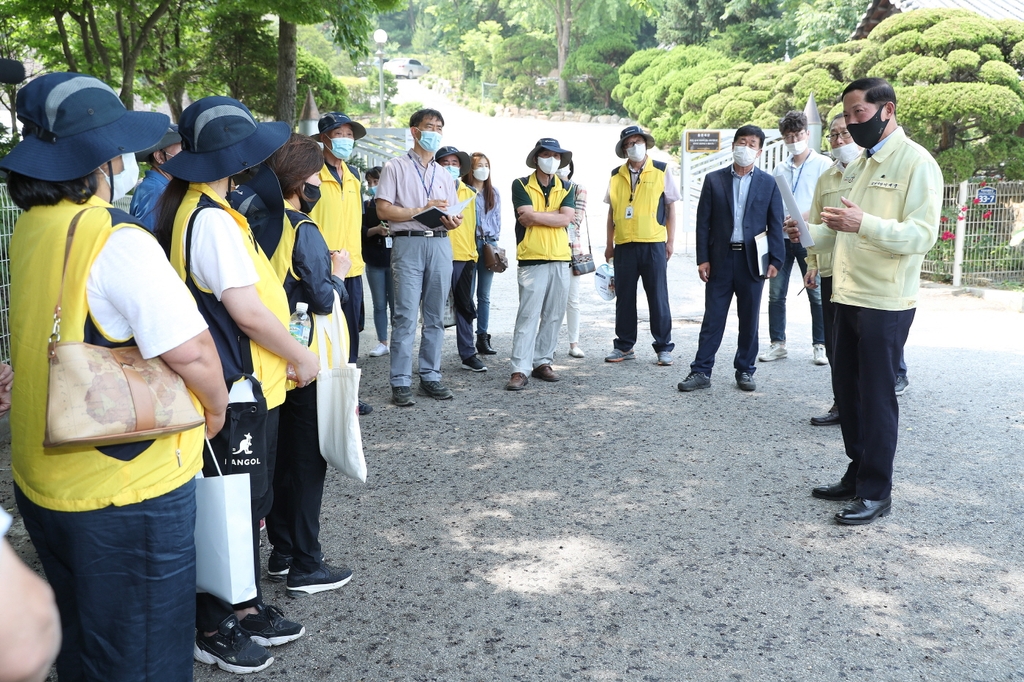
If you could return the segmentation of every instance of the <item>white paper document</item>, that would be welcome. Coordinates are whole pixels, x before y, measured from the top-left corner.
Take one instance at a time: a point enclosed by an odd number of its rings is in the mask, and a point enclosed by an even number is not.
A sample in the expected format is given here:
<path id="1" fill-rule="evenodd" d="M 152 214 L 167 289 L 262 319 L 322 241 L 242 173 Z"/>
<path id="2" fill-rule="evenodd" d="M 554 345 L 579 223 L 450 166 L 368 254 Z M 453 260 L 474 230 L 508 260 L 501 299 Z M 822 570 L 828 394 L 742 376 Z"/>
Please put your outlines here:
<path id="1" fill-rule="evenodd" d="M 756 250 L 759 274 L 762 278 L 766 276 L 769 261 L 769 255 L 767 231 L 754 236 L 754 241 Z"/>
<path id="2" fill-rule="evenodd" d="M 814 242 L 811 236 L 807 225 L 803 218 L 794 196 L 785 178 L 781 176 L 775 176 L 776 183 L 779 188 L 787 213 L 796 221 L 800 237 L 800 244 L 805 248 L 813 246 Z M 788 239 L 788 235 L 784 238 Z"/>

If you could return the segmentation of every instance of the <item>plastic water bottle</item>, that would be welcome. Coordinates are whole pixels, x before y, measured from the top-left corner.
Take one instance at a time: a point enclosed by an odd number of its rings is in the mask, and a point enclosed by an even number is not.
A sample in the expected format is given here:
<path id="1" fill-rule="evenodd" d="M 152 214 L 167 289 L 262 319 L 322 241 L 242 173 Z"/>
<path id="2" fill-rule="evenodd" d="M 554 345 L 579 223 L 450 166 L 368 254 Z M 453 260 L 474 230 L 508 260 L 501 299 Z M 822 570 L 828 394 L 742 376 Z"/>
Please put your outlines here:
<path id="1" fill-rule="evenodd" d="M 290 316 L 289 329 L 292 336 L 304 346 L 308 347 L 311 333 L 311 322 L 307 304 L 303 302 L 298 302 L 294 313 Z"/>

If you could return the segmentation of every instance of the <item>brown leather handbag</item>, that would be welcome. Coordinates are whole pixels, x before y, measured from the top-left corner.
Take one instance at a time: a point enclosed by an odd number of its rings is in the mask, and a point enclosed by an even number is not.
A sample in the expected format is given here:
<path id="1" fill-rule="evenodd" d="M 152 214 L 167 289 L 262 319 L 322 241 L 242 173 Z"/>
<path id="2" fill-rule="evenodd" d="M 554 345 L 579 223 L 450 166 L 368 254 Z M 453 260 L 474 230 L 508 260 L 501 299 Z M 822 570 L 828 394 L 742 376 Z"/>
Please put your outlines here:
<path id="1" fill-rule="evenodd" d="M 506 271 L 509 264 L 505 249 L 485 241 L 483 248 L 483 254 L 485 267 L 489 270 L 496 273 L 502 273 Z"/>
<path id="2" fill-rule="evenodd" d="M 205 421 L 196 408 L 182 378 L 160 358 L 144 359 L 136 346 L 111 348 L 79 342 L 60 342 L 61 307 L 66 270 L 75 231 L 83 211 L 76 215 L 68 230 L 60 291 L 54 311 L 54 325 L 48 346 L 49 370 L 44 447 L 51 448 L 72 445 L 104 446 L 146 440 L 195 428 Z"/>

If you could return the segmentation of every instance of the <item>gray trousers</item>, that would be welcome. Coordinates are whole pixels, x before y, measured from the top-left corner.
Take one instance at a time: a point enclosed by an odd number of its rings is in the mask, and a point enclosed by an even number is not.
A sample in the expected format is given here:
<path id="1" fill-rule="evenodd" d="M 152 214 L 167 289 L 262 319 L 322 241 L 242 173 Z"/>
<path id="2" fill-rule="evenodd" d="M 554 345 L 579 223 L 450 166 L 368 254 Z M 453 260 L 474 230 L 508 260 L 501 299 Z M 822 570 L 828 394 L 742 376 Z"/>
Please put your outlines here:
<path id="1" fill-rule="evenodd" d="M 421 381 L 441 381 L 440 367 L 444 336 L 443 318 L 445 306 L 451 286 L 452 266 L 452 250 L 449 238 L 399 236 L 394 238 L 391 263 L 394 292 L 393 325 L 390 358 L 390 383 L 392 387 L 412 385 L 412 351 L 421 300 L 422 304 L 423 323 L 419 354 L 419 373 Z"/>
<path id="2" fill-rule="evenodd" d="M 511 358 L 512 371 L 528 375 L 534 368 L 552 363 L 562 319 L 566 310 L 570 276 L 569 262 L 551 262 L 536 265 L 518 266 L 517 273 L 519 296 L 519 306 L 515 325 Z"/>

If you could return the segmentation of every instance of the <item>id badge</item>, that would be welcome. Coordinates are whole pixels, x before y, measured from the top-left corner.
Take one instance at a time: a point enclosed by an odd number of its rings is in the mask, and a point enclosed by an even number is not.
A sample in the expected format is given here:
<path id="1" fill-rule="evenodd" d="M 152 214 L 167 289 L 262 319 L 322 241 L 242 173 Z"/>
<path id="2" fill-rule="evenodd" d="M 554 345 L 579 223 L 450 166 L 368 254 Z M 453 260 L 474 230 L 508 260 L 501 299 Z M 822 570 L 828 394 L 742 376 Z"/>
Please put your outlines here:
<path id="1" fill-rule="evenodd" d="M 631 219 L 633 216 L 633 208 L 631 205 L 626 207 L 625 214 L 625 219 Z"/>
<path id="2" fill-rule="evenodd" d="M 387 236 L 386 238 L 385 236 L 385 248 L 390 249 L 392 248 L 393 243 L 393 239 L 391 236 Z"/>

